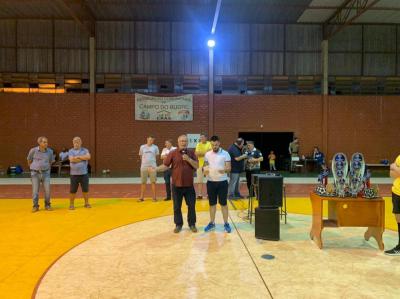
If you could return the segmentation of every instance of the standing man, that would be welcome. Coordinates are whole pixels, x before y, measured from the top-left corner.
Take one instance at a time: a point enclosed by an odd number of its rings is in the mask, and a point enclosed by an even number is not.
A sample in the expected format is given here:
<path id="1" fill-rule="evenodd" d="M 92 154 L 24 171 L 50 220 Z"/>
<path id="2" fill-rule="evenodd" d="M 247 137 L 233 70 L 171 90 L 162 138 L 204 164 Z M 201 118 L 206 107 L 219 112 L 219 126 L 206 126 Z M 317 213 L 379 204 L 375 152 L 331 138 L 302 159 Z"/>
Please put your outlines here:
<path id="1" fill-rule="evenodd" d="M 240 193 L 239 189 L 240 181 L 240 175 L 242 171 L 243 173 L 244 167 L 244 161 L 247 157 L 247 154 L 242 154 L 242 150 L 244 142 L 243 138 L 237 138 L 233 145 L 229 146 L 228 152 L 231 157 L 231 166 L 230 179 L 228 189 L 228 197 L 232 199 L 240 199 L 244 198 Z"/>
<path id="2" fill-rule="evenodd" d="M 299 160 L 299 141 L 297 137 L 294 137 L 293 141 L 289 144 L 289 153 L 291 157 L 290 170 L 291 171 L 293 172 L 295 170 L 295 166 Z"/>
<path id="3" fill-rule="evenodd" d="M 178 137 L 178 148 L 170 152 L 164 160 L 162 165 L 157 168 L 158 171 L 164 171 L 171 167 L 172 171 L 172 179 L 173 183 L 172 187 L 174 210 L 174 222 L 176 226 L 173 233 L 178 233 L 182 230 L 183 222 L 181 209 L 183 197 L 184 197 L 188 208 L 188 213 L 187 220 L 191 231 L 195 233 L 197 232 L 196 223 L 196 210 L 195 212 L 196 196 L 193 181 L 193 176 L 194 172 L 198 167 L 198 161 L 196 156 L 192 150 L 187 149 L 188 139 L 186 135 L 182 135 Z"/>
<path id="4" fill-rule="evenodd" d="M 398 228 L 398 233 L 399 237 L 398 244 L 393 249 L 385 251 L 386 256 L 387 255 L 396 256 L 400 256 L 400 154 L 396 159 L 394 163 L 390 165 L 390 175 L 394 180 L 392 188 L 393 215 L 394 213 Z"/>
<path id="5" fill-rule="evenodd" d="M 82 147 L 82 141 L 80 137 L 74 137 L 72 143 L 73 141 L 73 148 L 69 150 L 68 155 L 70 163 L 70 205 L 69 210 L 75 210 L 74 202 L 77 190 L 80 184 L 85 203 L 84 206 L 86 208 L 91 208 L 91 205 L 89 203 L 89 194 L 88 196 L 89 188 L 88 161 L 92 158 L 87 148 Z"/>
<path id="6" fill-rule="evenodd" d="M 39 211 L 39 195 L 40 183 L 42 183 L 44 189 L 45 197 L 45 209 L 48 211 L 52 211 L 50 200 L 50 175 L 51 165 L 55 160 L 53 155 L 53 151 L 48 147 L 48 139 L 43 136 L 37 139 L 38 146 L 31 149 L 28 154 L 27 158 L 27 162 L 29 166 L 31 173 L 33 203 L 33 207 L 32 212 L 36 212 Z"/>
<path id="7" fill-rule="evenodd" d="M 250 197 L 254 197 L 254 190 L 251 190 L 252 180 L 252 175 L 255 174 L 259 174 L 260 172 L 260 162 L 264 161 L 263 160 L 262 152 L 255 148 L 254 143 L 253 141 L 247 141 L 247 151 L 246 149 L 245 153 L 247 156 L 246 165 L 245 163 L 246 177 L 247 185 Z"/>
<path id="8" fill-rule="evenodd" d="M 164 172 L 164 176 L 166 191 L 167 196 L 164 200 L 166 201 L 171 200 L 171 168 L 170 168 L 165 171 Z M 161 155 L 161 160 L 164 161 L 165 159 L 171 151 L 176 149 L 177 148 L 172 146 L 172 141 L 173 140 L 169 139 L 165 141 L 165 148 L 162 150 Z"/>
<path id="9" fill-rule="evenodd" d="M 231 169 L 231 159 L 229 153 L 221 148 L 220 147 L 220 142 L 218 136 L 212 136 L 211 139 L 212 151 L 207 152 L 205 156 L 204 171 L 207 176 L 207 190 L 210 208 L 210 223 L 205 227 L 204 231 L 207 232 L 215 229 L 215 220 L 217 200 L 220 204 L 224 222 L 224 228 L 227 233 L 231 233 L 231 228 L 228 222 L 228 208 L 227 204 L 228 188 L 228 177 L 227 173 L 229 173 Z"/>
<path id="10" fill-rule="evenodd" d="M 156 163 L 156 159 L 159 154 L 159 149 L 154 143 L 154 136 L 147 136 L 147 143 L 141 146 L 139 152 L 141 159 L 141 167 L 140 171 L 141 177 L 141 189 L 140 196 L 138 200 L 140 202 L 144 202 L 144 194 L 146 187 L 148 177 L 150 178 L 153 200 L 154 202 L 157 201 L 156 196 L 156 180 L 157 176 L 156 169 L 157 165 Z"/>
<path id="11" fill-rule="evenodd" d="M 197 170 L 197 187 L 198 185 L 197 192 L 198 194 L 197 199 L 202 199 L 202 191 L 204 182 L 203 181 L 204 175 L 203 173 L 204 157 L 207 152 L 211 150 L 211 145 L 209 141 L 208 142 L 207 137 L 205 134 L 201 134 L 200 137 L 200 142 L 196 145 L 195 152 L 196 156 L 198 157 L 199 165 L 198 169 Z"/>

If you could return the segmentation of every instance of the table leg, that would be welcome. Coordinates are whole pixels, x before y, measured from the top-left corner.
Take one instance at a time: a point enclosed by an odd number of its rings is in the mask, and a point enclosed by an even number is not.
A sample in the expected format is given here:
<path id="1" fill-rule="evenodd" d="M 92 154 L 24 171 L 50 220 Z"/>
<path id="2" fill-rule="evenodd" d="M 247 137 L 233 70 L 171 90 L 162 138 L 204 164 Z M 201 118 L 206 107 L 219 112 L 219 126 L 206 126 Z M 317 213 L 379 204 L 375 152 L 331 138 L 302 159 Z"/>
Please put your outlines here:
<path id="1" fill-rule="evenodd" d="M 368 227 L 368 228 L 364 235 L 365 240 L 367 240 L 367 241 L 372 237 L 377 241 L 379 249 L 382 250 L 384 250 L 384 245 L 382 237 L 384 229 L 380 227 Z"/>
<path id="2" fill-rule="evenodd" d="M 320 229 L 318 229 L 312 228 L 310 232 L 310 235 L 311 241 L 312 239 L 321 250 L 323 246 L 321 234 L 322 234 L 322 230 Z"/>

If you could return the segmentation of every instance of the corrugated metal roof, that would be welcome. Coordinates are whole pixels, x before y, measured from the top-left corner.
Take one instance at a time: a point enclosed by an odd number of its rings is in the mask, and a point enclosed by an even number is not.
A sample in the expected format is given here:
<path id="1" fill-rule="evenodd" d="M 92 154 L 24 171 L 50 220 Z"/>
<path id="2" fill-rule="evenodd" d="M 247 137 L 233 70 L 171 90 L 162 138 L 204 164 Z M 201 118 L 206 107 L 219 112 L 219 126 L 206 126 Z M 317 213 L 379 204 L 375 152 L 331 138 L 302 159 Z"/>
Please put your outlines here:
<path id="1" fill-rule="evenodd" d="M 86 19 L 89 15 L 82 7 L 83 2 L 91 12 L 96 20 L 111 20 L 116 21 L 120 20 L 143 21 L 177 21 L 211 23 L 213 18 L 217 0 L 63 0 L 74 9 L 79 18 Z M 330 17 L 345 0 L 223 0 L 220 15 L 219 21 L 223 23 L 291 23 L 301 22 L 310 23 L 323 23 Z M 60 1 L 50 0 L 1 0 L 0 19 L 72 19 L 71 11 Z M 400 23 L 400 0 L 380 0 L 376 5 L 357 19 L 354 23 Z"/>
<path id="2" fill-rule="evenodd" d="M 19 18 L 51 18 L 60 19 L 71 18 L 71 17 L 67 9 L 58 4 L 57 1 L 41 0 L 30 1 L 24 0 L 15 1 L 11 0 L 2 0 L 1 3 L 0 14 L 0 18 L 8 18 L 12 19 Z"/>
<path id="3" fill-rule="evenodd" d="M 354 21 L 353 23 L 400 23 L 400 0 L 381 0 L 373 6 Z M 346 0 L 313 0 L 310 4 L 308 9 L 305 10 L 298 20 L 298 22 L 313 23 L 323 23 L 328 20 L 345 1 Z M 347 19 L 349 19 L 356 14 L 356 10 L 354 8 Z M 374 0 L 369 0 L 367 4 L 368 5 Z"/>

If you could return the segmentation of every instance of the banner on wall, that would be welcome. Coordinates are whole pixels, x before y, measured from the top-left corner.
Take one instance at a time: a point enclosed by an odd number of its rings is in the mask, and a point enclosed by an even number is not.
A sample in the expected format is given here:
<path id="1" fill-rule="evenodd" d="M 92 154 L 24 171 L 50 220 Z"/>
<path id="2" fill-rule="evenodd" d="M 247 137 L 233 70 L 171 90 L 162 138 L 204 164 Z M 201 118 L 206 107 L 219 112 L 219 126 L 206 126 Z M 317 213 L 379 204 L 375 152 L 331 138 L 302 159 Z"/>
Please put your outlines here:
<path id="1" fill-rule="evenodd" d="M 187 134 L 188 140 L 188 146 L 186 147 L 191 148 L 196 148 L 197 143 L 201 142 L 200 141 L 200 134 L 189 134 L 191 133 Z"/>
<path id="2" fill-rule="evenodd" d="M 151 96 L 135 93 L 135 120 L 144 121 L 193 121 L 193 95 L 191 94 L 173 97 L 165 97 Z"/>

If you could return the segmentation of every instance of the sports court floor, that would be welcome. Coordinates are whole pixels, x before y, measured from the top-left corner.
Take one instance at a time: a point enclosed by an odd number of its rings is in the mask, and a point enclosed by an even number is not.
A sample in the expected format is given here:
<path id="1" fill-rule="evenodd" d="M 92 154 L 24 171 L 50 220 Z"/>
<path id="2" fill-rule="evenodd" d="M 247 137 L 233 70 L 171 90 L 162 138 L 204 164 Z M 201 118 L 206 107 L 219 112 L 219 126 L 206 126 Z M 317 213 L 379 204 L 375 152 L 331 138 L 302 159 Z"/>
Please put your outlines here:
<path id="1" fill-rule="evenodd" d="M 221 225 L 213 232 L 204 234 L 203 229 L 208 222 L 208 201 L 202 200 L 197 203 L 199 233 L 193 234 L 186 228 L 179 235 L 173 234 L 172 203 L 161 201 L 155 203 L 150 200 L 140 203 L 136 202 L 140 186 L 127 179 L 92 179 L 93 208 L 89 210 L 82 208 L 78 199 L 76 211 L 68 211 L 67 179 L 53 180 L 53 212 L 42 211 L 32 214 L 29 181 L 19 180 L 13 186 L 4 178 L 0 183 L 0 233 L 1 237 L 0 292 L 2 298 L 240 298 L 399 298 L 400 292 L 397 287 L 400 270 L 400 260 L 395 257 L 388 257 L 378 250 L 374 240 L 363 241 L 363 228 L 324 229 L 324 249 L 320 250 L 309 238 L 311 206 L 307 195 L 312 185 L 307 180 L 286 182 L 288 214 L 288 224 L 281 223 L 281 242 L 257 240 L 254 236 L 254 226 L 245 219 L 247 204 L 245 200 L 230 203 L 230 220 L 234 228 L 231 234 L 224 233 Z M 391 213 L 391 200 L 386 196 L 386 230 L 384 234 L 384 241 L 387 248 L 395 245 L 397 236 L 393 230 L 396 224 Z M 381 195 L 390 195 L 390 180 L 380 179 Z M 160 199 L 164 185 L 158 184 Z M 223 223 L 218 212 L 217 223 Z"/>

